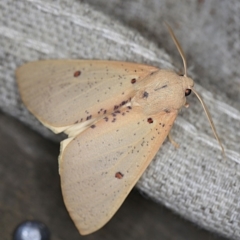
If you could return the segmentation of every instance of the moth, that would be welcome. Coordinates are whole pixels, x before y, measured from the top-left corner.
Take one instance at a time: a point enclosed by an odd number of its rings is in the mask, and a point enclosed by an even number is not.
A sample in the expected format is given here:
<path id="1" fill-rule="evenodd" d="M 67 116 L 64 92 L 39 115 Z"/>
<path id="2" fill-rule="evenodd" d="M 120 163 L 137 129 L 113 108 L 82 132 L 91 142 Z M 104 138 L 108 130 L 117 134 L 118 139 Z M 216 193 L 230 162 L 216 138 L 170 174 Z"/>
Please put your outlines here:
<path id="1" fill-rule="evenodd" d="M 168 136 L 180 109 L 186 105 L 186 97 L 193 91 L 199 99 L 209 120 L 215 136 L 224 152 L 223 147 L 217 134 L 210 115 L 205 104 L 193 87 L 195 82 L 187 76 L 187 65 L 183 51 L 171 28 L 167 27 L 183 60 L 185 75 L 180 76 L 174 72 L 146 65 L 126 62 L 91 60 L 47 60 L 32 62 L 26 64 L 17 69 L 16 74 L 20 95 L 25 105 L 34 116 L 44 125 L 56 133 L 65 132 L 69 137 L 61 142 L 61 147 L 59 159 L 59 170 L 64 201 L 68 211 L 76 226 L 82 235 L 89 234 L 97 230 L 107 223 L 119 208 L 133 187 L 147 167 L 161 146 L 164 140 Z"/>

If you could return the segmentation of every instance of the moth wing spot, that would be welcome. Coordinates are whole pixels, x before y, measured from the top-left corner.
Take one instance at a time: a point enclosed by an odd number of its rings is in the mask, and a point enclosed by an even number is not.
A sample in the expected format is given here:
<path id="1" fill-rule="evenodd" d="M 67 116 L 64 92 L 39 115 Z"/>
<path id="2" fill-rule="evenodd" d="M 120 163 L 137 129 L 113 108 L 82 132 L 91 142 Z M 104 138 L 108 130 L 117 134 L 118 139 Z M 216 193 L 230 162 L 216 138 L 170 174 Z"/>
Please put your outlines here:
<path id="1" fill-rule="evenodd" d="M 115 178 L 120 179 L 122 179 L 124 175 L 120 172 L 118 172 L 115 174 Z"/>
<path id="2" fill-rule="evenodd" d="M 136 83 L 136 78 L 132 78 L 134 79 L 131 79 L 131 83 L 133 84 Z M 135 69 L 135 71 L 136 71 L 136 70 Z"/>
<path id="3" fill-rule="evenodd" d="M 148 92 L 144 91 L 143 96 L 143 98 L 148 98 L 149 94 Z"/>
<path id="4" fill-rule="evenodd" d="M 147 121 L 150 125 L 151 124 L 153 123 L 153 119 L 152 118 L 148 118 Z"/>
<path id="5" fill-rule="evenodd" d="M 81 71 L 75 71 L 73 75 L 75 77 L 79 77 L 81 75 Z"/>

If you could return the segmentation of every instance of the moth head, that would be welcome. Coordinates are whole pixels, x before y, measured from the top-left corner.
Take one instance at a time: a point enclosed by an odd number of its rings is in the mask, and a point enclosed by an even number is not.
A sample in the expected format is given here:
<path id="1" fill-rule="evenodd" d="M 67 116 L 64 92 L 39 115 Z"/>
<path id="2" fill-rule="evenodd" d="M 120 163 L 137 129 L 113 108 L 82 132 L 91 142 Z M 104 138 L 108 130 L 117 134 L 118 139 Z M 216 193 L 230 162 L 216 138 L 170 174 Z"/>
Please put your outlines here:
<path id="1" fill-rule="evenodd" d="M 191 89 L 193 88 L 194 84 L 194 83 L 193 79 L 186 76 L 180 76 L 180 78 L 182 82 L 182 87 L 185 92 L 185 97 L 189 96 L 190 95 L 192 91 Z"/>
<path id="2" fill-rule="evenodd" d="M 192 79 L 185 76 L 180 77 L 179 75 L 174 72 L 162 69 L 150 75 L 142 81 L 136 84 L 137 92 L 135 96 L 134 101 L 138 105 L 142 107 L 145 114 L 150 115 L 160 113 L 160 112 L 165 113 L 178 112 L 186 103 L 186 97 L 190 94 L 193 87 L 194 83 Z"/>

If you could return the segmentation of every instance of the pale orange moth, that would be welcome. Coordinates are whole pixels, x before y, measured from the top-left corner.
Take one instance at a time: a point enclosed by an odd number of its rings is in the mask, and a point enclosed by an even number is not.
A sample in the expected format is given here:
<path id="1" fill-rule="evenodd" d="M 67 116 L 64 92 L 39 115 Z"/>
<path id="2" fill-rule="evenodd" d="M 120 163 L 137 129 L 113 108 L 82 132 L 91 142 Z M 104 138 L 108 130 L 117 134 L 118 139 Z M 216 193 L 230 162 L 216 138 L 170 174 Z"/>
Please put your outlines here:
<path id="1" fill-rule="evenodd" d="M 193 91 L 201 102 L 209 120 L 216 138 L 224 152 L 223 147 L 218 137 L 208 110 L 200 97 L 193 88 L 194 81 L 186 75 L 187 70 L 186 61 L 182 50 L 172 30 L 168 27 L 171 35 L 178 49 L 183 60 L 185 73 L 182 77 L 171 71 L 141 64 L 112 61 L 86 60 L 48 60 L 32 62 L 26 64 L 17 69 L 16 74 L 21 97 L 28 109 L 47 127 L 56 133 L 65 132 L 69 137 L 61 142 L 61 149 L 59 159 L 59 169 L 63 198 L 68 211 L 78 229 L 82 235 L 89 234 L 97 230 L 107 223 L 116 212 L 151 161 L 168 135 L 180 109 L 186 105 L 186 96 Z"/>

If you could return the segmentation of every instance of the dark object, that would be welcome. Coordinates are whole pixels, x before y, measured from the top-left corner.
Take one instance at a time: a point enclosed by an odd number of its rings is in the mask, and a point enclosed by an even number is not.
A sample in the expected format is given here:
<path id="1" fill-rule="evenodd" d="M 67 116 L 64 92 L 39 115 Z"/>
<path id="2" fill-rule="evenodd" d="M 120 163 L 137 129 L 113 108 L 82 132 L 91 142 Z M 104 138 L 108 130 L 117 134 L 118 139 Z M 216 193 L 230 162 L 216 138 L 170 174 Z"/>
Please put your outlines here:
<path id="1" fill-rule="evenodd" d="M 185 96 L 189 96 L 191 93 L 191 89 L 186 89 L 185 92 Z"/>
<path id="2" fill-rule="evenodd" d="M 50 232 L 46 225 L 39 221 L 26 221 L 17 226 L 17 227 L 14 232 L 13 236 L 13 240 L 50 240 Z"/>

